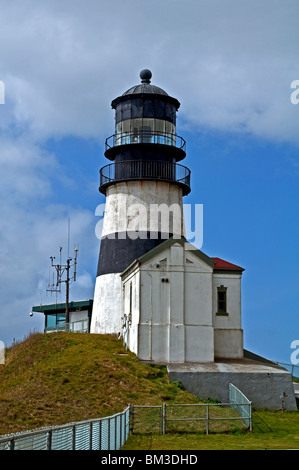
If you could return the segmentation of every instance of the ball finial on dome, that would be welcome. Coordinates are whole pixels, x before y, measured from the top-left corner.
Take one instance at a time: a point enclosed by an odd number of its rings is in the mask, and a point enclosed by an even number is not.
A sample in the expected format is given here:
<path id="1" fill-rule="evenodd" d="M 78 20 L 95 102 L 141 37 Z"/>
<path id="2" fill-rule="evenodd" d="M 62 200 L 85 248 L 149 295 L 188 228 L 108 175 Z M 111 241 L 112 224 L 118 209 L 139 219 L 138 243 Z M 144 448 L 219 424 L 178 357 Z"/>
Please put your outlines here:
<path id="1" fill-rule="evenodd" d="M 147 69 L 143 69 L 140 73 L 141 83 L 150 83 L 150 78 L 151 80 L 152 75 L 151 71 Z"/>

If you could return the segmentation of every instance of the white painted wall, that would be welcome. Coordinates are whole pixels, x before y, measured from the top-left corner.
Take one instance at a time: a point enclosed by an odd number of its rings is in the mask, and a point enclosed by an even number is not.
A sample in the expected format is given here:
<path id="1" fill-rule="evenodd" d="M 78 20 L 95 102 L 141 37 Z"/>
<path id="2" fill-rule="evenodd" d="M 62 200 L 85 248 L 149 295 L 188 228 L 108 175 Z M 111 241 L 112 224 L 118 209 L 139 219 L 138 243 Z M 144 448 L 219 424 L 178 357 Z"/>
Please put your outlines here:
<path id="1" fill-rule="evenodd" d="M 176 185 L 163 182 L 147 181 L 129 181 L 112 185 L 107 188 L 105 212 L 103 222 L 102 237 L 118 232 L 135 231 L 159 231 L 174 232 L 180 237 L 185 233 L 182 197 L 182 189 Z M 120 333 L 123 328 L 121 317 L 127 310 L 127 305 L 122 313 L 122 290 L 120 273 L 97 276 L 96 281 L 91 326 L 91 333 Z M 139 319 L 134 320 L 131 330 L 131 346 L 135 352 L 136 346 L 136 336 L 138 331 Z M 164 218 L 157 217 L 160 209 L 164 214 Z M 156 310 L 155 315 L 160 311 Z"/>
<path id="2" fill-rule="evenodd" d="M 136 325 L 139 320 L 139 328 L 130 331 L 129 349 L 134 350 L 140 359 L 161 362 L 214 362 L 214 336 L 212 322 L 212 268 L 201 260 L 191 252 L 186 253 L 183 245 L 175 244 L 136 269 L 130 275 L 123 279 L 125 303 L 129 294 L 130 284 L 140 291 L 139 304 L 132 319 L 132 324 Z M 133 283 L 132 279 L 136 277 L 140 272 L 140 282 Z"/>
<path id="3" fill-rule="evenodd" d="M 185 231 L 184 224 L 182 196 L 182 189 L 177 185 L 164 182 L 146 181 L 127 181 L 129 182 L 118 183 L 107 188 L 106 198 L 105 213 L 103 224 L 102 236 L 106 236 L 111 233 L 137 230 L 142 231 L 170 231 L 171 234 L 173 229 L 175 234 L 184 235 Z M 170 227 L 168 224 L 168 216 L 165 220 L 166 225 L 162 226 L 156 215 L 158 205 L 162 211 L 164 208 L 166 215 L 170 214 Z M 167 210 L 173 206 L 174 211 L 174 217 L 171 211 Z"/>
<path id="4" fill-rule="evenodd" d="M 77 330 L 79 332 L 85 330 L 83 331 L 88 331 L 89 324 L 88 321 L 88 310 L 82 309 L 84 310 L 73 311 L 75 312 L 70 312 L 70 316 L 71 330 L 72 331 L 76 332 Z"/>
<path id="5" fill-rule="evenodd" d="M 241 274 L 213 274 L 213 323 L 216 328 L 241 328 Z M 228 316 L 216 315 L 217 309 L 217 287 L 222 285 L 227 287 L 227 308 Z"/>
<path id="6" fill-rule="evenodd" d="M 79 311 L 70 312 L 69 314 L 70 318 L 70 322 L 75 322 L 83 320 L 88 319 L 88 310 L 77 310 Z"/>
<path id="7" fill-rule="evenodd" d="M 122 290 L 121 279 L 119 273 L 112 273 L 114 274 L 109 274 L 98 276 L 96 280 L 92 315 L 90 333 L 108 334 L 118 334 L 122 332 L 122 294 L 121 296 Z"/>
<path id="8" fill-rule="evenodd" d="M 213 274 L 213 320 L 215 340 L 215 357 L 222 358 L 243 358 L 243 331 L 241 325 L 241 274 Z M 227 316 L 221 315 L 217 315 L 217 287 L 222 285 L 227 287 Z"/>
<path id="9" fill-rule="evenodd" d="M 243 329 L 227 329 L 223 328 L 219 329 L 215 328 L 214 331 L 215 357 L 219 359 L 239 359 L 243 358 Z"/>
<path id="10" fill-rule="evenodd" d="M 123 334 L 126 344 L 130 344 L 130 350 L 137 355 L 138 349 L 138 334 L 140 311 L 139 305 L 140 295 L 140 291 L 139 287 L 140 281 L 140 272 L 136 270 L 128 276 L 126 286 L 127 290 L 126 291 L 123 285 L 122 290 L 122 310 L 123 314 L 122 319 L 123 330 Z"/>

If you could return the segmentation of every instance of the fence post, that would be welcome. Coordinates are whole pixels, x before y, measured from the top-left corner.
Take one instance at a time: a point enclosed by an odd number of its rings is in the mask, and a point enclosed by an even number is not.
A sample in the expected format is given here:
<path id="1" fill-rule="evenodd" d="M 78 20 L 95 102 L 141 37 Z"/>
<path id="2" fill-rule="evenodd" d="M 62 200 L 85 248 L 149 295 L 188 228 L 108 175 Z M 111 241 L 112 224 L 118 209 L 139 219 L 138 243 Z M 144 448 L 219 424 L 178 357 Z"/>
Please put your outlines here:
<path id="1" fill-rule="evenodd" d="M 108 450 L 111 450 L 111 439 L 110 426 L 110 422 L 111 418 L 109 416 L 108 421 Z"/>
<path id="2" fill-rule="evenodd" d="M 206 411 L 206 434 L 209 434 L 209 404 L 207 404 Z"/>
<path id="3" fill-rule="evenodd" d="M 92 444 L 93 428 L 93 424 L 94 423 L 90 422 L 89 435 L 90 442 L 89 443 L 89 450 L 92 450 Z"/>
<path id="4" fill-rule="evenodd" d="M 126 422 L 125 426 L 126 438 L 127 440 L 127 435 L 129 434 L 130 430 L 130 423 L 131 409 L 132 405 L 129 404 L 129 421 L 127 424 L 127 415 L 126 418 Z M 129 426 L 129 432 L 127 432 L 127 426 Z"/>
<path id="5" fill-rule="evenodd" d="M 99 422 L 99 444 L 98 448 L 99 446 L 98 450 L 102 450 L 102 418 Z"/>
<path id="6" fill-rule="evenodd" d="M 47 438 L 47 450 L 51 450 L 52 444 L 52 430 L 49 430 Z"/>
<path id="7" fill-rule="evenodd" d="M 166 415 L 166 405 L 167 404 L 163 403 L 162 407 L 162 411 L 163 427 L 163 434 L 166 434 L 166 418 L 167 420 Z"/>
<path id="8" fill-rule="evenodd" d="M 72 427 L 72 450 L 75 450 L 76 433 L 76 427 L 74 424 Z"/>
<path id="9" fill-rule="evenodd" d="M 134 431 L 134 405 L 132 405 L 130 406 L 129 415 L 129 431 L 132 435 Z"/>
<path id="10" fill-rule="evenodd" d="M 120 448 L 123 444 L 122 439 L 122 424 L 123 414 L 120 414 L 120 430 L 119 432 L 120 436 L 119 440 L 120 444 Z"/>

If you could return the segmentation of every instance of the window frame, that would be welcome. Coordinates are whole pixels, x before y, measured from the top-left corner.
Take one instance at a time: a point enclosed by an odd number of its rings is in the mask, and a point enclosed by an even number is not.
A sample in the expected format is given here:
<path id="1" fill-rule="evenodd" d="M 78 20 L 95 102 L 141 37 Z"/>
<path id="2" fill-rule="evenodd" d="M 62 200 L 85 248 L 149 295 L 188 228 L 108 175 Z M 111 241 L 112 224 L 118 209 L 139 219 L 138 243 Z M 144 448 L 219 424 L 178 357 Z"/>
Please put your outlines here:
<path id="1" fill-rule="evenodd" d="M 227 316 L 229 315 L 227 309 L 227 287 L 223 285 L 219 285 L 221 286 L 217 286 L 217 306 L 216 315 L 223 316 Z M 224 294 L 224 298 L 220 299 L 220 294 Z M 221 303 L 225 304 L 221 307 L 220 308 L 220 303 Z"/>

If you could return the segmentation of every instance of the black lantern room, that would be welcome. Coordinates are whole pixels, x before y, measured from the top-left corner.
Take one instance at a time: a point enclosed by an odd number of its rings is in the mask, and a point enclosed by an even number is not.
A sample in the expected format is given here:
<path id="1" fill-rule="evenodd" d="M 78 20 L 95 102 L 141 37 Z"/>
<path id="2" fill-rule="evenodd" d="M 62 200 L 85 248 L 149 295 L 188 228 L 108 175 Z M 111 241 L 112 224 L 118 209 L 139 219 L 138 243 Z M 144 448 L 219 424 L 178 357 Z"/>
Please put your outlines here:
<path id="1" fill-rule="evenodd" d="M 113 162 L 100 169 L 100 190 L 104 195 L 108 186 L 121 181 L 138 180 L 153 180 L 169 182 L 182 186 L 184 196 L 190 192 L 190 170 L 184 166 L 177 163 L 186 157 L 186 143 L 184 139 L 176 134 L 176 114 L 180 104 L 178 100 L 168 95 L 163 89 L 151 84 L 152 73 L 146 69 L 140 72 L 141 84 L 132 87 L 121 96 L 112 101 L 112 107 L 115 111 L 115 133 L 106 140 L 105 157 Z"/>

